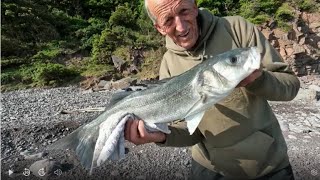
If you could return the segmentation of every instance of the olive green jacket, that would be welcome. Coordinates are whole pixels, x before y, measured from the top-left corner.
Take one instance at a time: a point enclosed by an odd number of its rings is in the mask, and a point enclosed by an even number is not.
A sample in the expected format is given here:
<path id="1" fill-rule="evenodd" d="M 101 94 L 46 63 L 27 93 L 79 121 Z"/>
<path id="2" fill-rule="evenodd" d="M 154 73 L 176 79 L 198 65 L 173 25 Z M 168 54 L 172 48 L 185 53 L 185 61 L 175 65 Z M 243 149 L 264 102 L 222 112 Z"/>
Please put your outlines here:
<path id="1" fill-rule="evenodd" d="M 199 39 L 195 47 L 192 51 L 188 51 L 177 45 L 168 37 L 166 37 L 166 46 L 168 50 L 164 55 L 161 65 L 160 72 L 160 79 L 167 78 L 181 74 L 206 59 L 206 55 L 215 55 L 236 48 L 256 46 L 260 49 L 262 56 L 262 64 L 263 72 L 262 76 L 246 87 L 237 88 L 226 98 L 214 106 L 206 112 L 196 131 L 191 136 L 186 128 L 178 123 L 170 126 L 171 134 L 167 135 L 166 141 L 159 146 L 173 146 L 177 147 L 188 146 L 192 146 L 192 155 L 195 160 L 202 165 L 212 170 L 228 177 L 250 179 L 259 177 L 278 170 L 289 165 L 286 142 L 283 136 L 277 119 L 267 101 L 288 101 L 293 99 L 296 95 L 299 89 L 300 84 L 297 78 L 275 49 L 268 42 L 260 31 L 252 24 L 240 17 L 225 17 L 219 18 L 214 16 L 206 10 L 199 9 L 198 23 L 201 31 Z"/>

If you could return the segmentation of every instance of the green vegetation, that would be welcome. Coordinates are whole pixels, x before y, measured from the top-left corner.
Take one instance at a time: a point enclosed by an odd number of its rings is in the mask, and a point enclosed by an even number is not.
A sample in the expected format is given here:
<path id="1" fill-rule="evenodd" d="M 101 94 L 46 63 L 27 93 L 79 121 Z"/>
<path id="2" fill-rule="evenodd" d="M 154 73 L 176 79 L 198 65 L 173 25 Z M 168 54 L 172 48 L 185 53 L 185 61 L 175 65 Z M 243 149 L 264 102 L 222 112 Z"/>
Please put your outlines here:
<path id="1" fill-rule="evenodd" d="M 292 21 L 294 18 L 294 9 L 287 3 L 283 3 L 277 10 L 275 14 L 275 20 L 277 20 L 279 26 L 283 28 L 284 30 L 289 31 L 290 29 L 290 24 L 288 22 Z"/>
<path id="2" fill-rule="evenodd" d="M 297 4 L 297 6 L 300 10 L 305 11 L 316 11 L 319 7 L 319 3 L 315 3 L 317 2 L 314 0 L 293 0 L 293 3 Z"/>
<path id="3" fill-rule="evenodd" d="M 155 29 L 144 11 L 143 0 L 132 1 L 126 0 L 109 1 L 89 0 L 76 1 L 70 0 L 55 1 L 45 0 L 19 0 L 13 1 L 5 0 L 1 2 L 2 15 L 1 36 L 1 84 L 2 90 L 28 87 L 45 86 L 56 86 L 79 80 L 83 77 L 92 76 L 111 76 L 118 78 L 126 75 L 119 74 L 113 66 L 111 56 L 115 55 L 123 59 L 130 64 L 130 48 L 143 48 L 145 58 L 140 71 L 135 76 L 143 78 L 156 78 L 162 54 L 165 52 L 164 39 Z M 303 11 L 314 11 L 319 9 L 319 5 L 313 0 L 292 0 L 288 1 L 266 0 L 219 0 L 215 1 L 209 0 L 197 0 L 199 7 L 204 7 L 218 16 L 240 15 L 259 25 L 270 19 L 275 19 L 280 27 L 287 28 L 295 16 L 293 8 Z"/>
<path id="4" fill-rule="evenodd" d="M 1 72 L 1 84 L 20 83 L 28 84 L 34 86 L 54 86 L 62 84 L 65 80 L 69 80 L 73 78 L 79 74 L 76 70 L 72 69 L 60 64 L 50 63 L 33 63 L 35 64 L 27 65 L 23 65 L 18 68 L 10 68 L 6 69 Z"/>

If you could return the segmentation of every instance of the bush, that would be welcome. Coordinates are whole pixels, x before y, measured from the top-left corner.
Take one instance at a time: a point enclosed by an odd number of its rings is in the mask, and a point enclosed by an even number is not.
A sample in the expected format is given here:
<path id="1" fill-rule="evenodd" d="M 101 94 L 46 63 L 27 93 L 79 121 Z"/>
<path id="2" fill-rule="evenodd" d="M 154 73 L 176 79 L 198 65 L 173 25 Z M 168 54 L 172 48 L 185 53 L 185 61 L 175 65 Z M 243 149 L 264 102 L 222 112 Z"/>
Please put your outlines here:
<path id="1" fill-rule="evenodd" d="M 113 55 L 114 55 L 124 60 L 125 61 L 129 61 L 130 59 L 130 48 L 127 46 L 121 46 L 117 48 L 116 49 L 113 53 Z"/>
<path id="2" fill-rule="evenodd" d="M 38 52 L 31 58 L 44 62 L 47 60 L 49 60 L 49 61 L 56 58 L 62 53 L 62 49 L 58 48 L 54 48 L 56 49 L 45 49 Z"/>
<path id="3" fill-rule="evenodd" d="M 21 76 L 18 71 L 19 70 L 15 69 L 10 68 L 10 69 L 3 70 L 1 73 L 1 84 L 3 85 L 13 83 L 11 82 L 21 81 Z"/>
<path id="4" fill-rule="evenodd" d="M 239 0 L 214 0 L 216 1 L 208 0 L 197 0 L 197 5 L 200 7 L 206 8 L 207 9 L 217 16 L 235 15 L 238 14 L 239 4 Z"/>
<path id="5" fill-rule="evenodd" d="M 135 19 L 135 15 L 133 11 L 130 8 L 128 3 L 123 4 L 125 5 L 119 5 L 116 9 L 111 15 L 109 19 L 109 24 L 112 26 L 123 26 L 127 28 L 134 29 L 138 28 L 137 27 L 137 24 Z"/>
<path id="6" fill-rule="evenodd" d="M 248 18 L 248 20 L 255 24 L 261 24 L 265 22 L 269 19 L 271 19 L 269 18 L 271 17 L 266 14 L 263 14 L 259 15 L 255 16 L 257 17 L 252 18 Z"/>
<path id="7" fill-rule="evenodd" d="M 275 14 L 275 20 L 276 20 L 278 25 L 281 29 L 285 31 L 289 31 L 292 27 L 292 25 L 288 22 L 291 21 L 294 19 L 294 9 L 287 3 L 283 3 L 281 7 L 279 7 Z"/>
<path id="8" fill-rule="evenodd" d="M 286 22 L 290 21 L 294 19 L 294 15 L 293 8 L 288 5 L 290 4 L 286 3 L 283 3 L 281 7 L 279 7 L 275 14 L 275 18 L 276 20 L 281 22 L 282 21 Z"/>
<path id="9" fill-rule="evenodd" d="M 100 34 L 103 29 L 105 29 L 107 22 L 106 24 L 105 20 L 97 18 L 89 18 L 88 21 L 89 25 L 87 27 L 80 29 L 75 32 L 76 37 L 77 37 L 81 39 L 81 44 L 80 48 L 83 49 L 87 49 L 91 50 L 92 46 L 93 48 L 93 43 L 96 35 Z"/>
<path id="10" fill-rule="evenodd" d="M 32 65 L 23 65 L 19 68 L 20 82 L 27 84 L 32 84 L 33 82 L 33 77 L 35 70 L 36 72 L 36 67 Z"/>
<path id="11" fill-rule="evenodd" d="M 300 10 L 305 11 L 313 10 L 317 7 L 317 3 L 313 0 L 294 0 L 294 2 Z"/>
<path id="12" fill-rule="evenodd" d="M 252 1 L 244 0 L 240 0 L 240 15 L 244 17 L 244 18 L 248 18 L 253 19 L 257 18 L 257 22 L 258 21 L 262 21 L 261 20 L 266 17 L 260 16 L 258 19 L 257 17 L 258 15 L 262 15 L 267 14 L 272 16 L 281 5 L 282 4 L 281 1 L 277 0 L 256 0 Z"/>
<path id="13" fill-rule="evenodd" d="M 81 75 L 87 77 L 93 76 L 96 77 L 104 76 L 112 73 L 113 74 L 114 74 L 113 70 L 115 69 L 113 67 L 109 65 L 96 64 L 88 63 L 85 68 L 80 71 L 82 71 Z"/>
<path id="14" fill-rule="evenodd" d="M 63 80 L 69 80 L 79 74 L 74 70 L 69 69 L 64 66 L 60 64 L 46 63 L 36 63 L 34 69 L 35 67 L 32 77 L 33 82 L 40 86 L 47 85 L 57 85 L 63 82 Z"/>

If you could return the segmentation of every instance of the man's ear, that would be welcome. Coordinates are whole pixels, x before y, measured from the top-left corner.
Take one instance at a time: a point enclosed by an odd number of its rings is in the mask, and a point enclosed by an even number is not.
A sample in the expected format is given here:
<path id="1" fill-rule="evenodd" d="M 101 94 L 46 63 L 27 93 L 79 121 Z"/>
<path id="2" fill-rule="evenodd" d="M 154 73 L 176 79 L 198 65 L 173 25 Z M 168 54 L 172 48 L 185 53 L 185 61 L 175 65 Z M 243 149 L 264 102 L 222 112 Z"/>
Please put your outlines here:
<path id="1" fill-rule="evenodd" d="M 199 10 L 197 5 L 195 1 L 194 7 L 193 7 L 196 12 L 196 16 L 198 16 L 198 12 Z"/>
<path id="2" fill-rule="evenodd" d="M 157 31 L 163 35 L 164 37 L 166 34 L 166 33 L 158 24 L 154 24 L 154 26 L 157 30 Z"/>

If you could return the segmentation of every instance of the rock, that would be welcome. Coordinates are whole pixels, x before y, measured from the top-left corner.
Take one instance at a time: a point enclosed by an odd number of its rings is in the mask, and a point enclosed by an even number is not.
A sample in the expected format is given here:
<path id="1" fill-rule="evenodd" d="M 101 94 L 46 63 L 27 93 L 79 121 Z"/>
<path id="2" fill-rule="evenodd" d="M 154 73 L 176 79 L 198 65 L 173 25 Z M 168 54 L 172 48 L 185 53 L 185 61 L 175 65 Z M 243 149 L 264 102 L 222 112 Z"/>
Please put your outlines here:
<path id="1" fill-rule="evenodd" d="M 294 53 L 294 49 L 290 47 L 288 47 L 287 49 L 286 47 L 286 52 L 288 56 L 290 56 Z"/>
<path id="2" fill-rule="evenodd" d="M 105 90 L 112 90 L 112 82 L 110 81 L 106 83 L 103 88 Z"/>
<path id="3" fill-rule="evenodd" d="M 122 79 L 111 83 L 112 87 L 112 89 L 116 90 L 119 89 L 123 89 L 128 88 L 132 83 L 133 85 L 135 81 L 136 83 L 136 79 L 128 77 L 126 78 L 124 78 Z"/>
<path id="4" fill-rule="evenodd" d="M 285 57 L 287 55 L 286 50 L 282 47 L 281 46 L 279 52 L 282 57 Z"/>
<path id="5" fill-rule="evenodd" d="M 47 154 L 44 152 L 37 153 L 35 154 L 31 154 L 30 151 L 25 152 L 27 151 L 23 152 L 24 153 L 19 153 L 25 157 L 23 158 L 29 160 L 34 159 L 38 159 L 43 157 Z"/>
<path id="6" fill-rule="evenodd" d="M 308 129 L 307 130 L 303 130 L 302 133 L 307 133 L 305 134 L 312 132 L 312 130 Z"/>
<path id="7" fill-rule="evenodd" d="M 306 38 L 305 37 L 301 37 L 299 41 L 299 45 L 304 45 L 306 41 Z"/>
<path id="8" fill-rule="evenodd" d="M 271 40 L 271 42 L 270 42 L 272 46 L 276 48 L 277 47 L 279 47 L 279 42 L 276 40 Z"/>
<path id="9" fill-rule="evenodd" d="M 320 93 L 320 86 L 315 85 L 311 85 L 310 84 L 309 89 L 316 91 L 319 91 Z"/>
<path id="10" fill-rule="evenodd" d="M 296 40 L 297 35 L 295 31 L 289 31 L 287 34 L 287 39 L 284 40 Z M 300 33 L 300 32 L 299 31 L 299 33 Z M 301 34 L 302 34 L 302 33 L 301 32 Z"/>
<path id="11" fill-rule="evenodd" d="M 183 151 L 183 153 L 187 153 L 187 149 L 183 149 L 182 153 Z"/>
<path id="12" fill-rule="evenodd" d="M 130 86 L 131 90 L 134 91 L 138 91 L 148 89 L 146 87 L 142 86 Z"/>
<path id="13" fill-rule="evenodd" d="M 279 121 L 280 126 L 282 131 L 289 131 L 289 125 L 286 123 L 282 121 Z"/>
<path id="14" fill-rule="evenodd" d="M 97 88 L 104 88 L 105 86 L 109 81 L 104 80 L 100 80 L 100 81 L 97 86 L 99 87 Z"/>
<path id="15" fill-rule="evenodd" d="M 297 138 L 296 137 L 292 135 L 288 135 L 289 140 L 290 139 L 292 139 L 296 140 Z"/>
<path id="16" fill-rule="evenodd" d="M 111 170 L 111 175 L 114 176 L 119 176 L 119 174 L 120 174 L 118 170 L 113 170 L 112 172 Z"/>
<path id="17" fill-rule="evenodd" d="M 280 47 L 284 47 L 293 45 L 293 42 L 288 40 L 278 39 L 279 45 Z"/>
<path id="18" fill-rule="evenodd" d="M 190 165 L 190 161 L 189 160 L 185 160 L 183 164 L 186 166 Z"/>
<path id="19" fill-rule="evenodd" d="M 184 178 L 183 174 L 179 172 L 176 172 L 175 175 L 177 178 Z"/>
<path id="20" fill-rule="evenodd" d="M 302 38 L 300 37 L 304 35 L 301 31 L 301 27 L 296 27 L 296 25 L 293 29 L 295 34 L 295 39 L 292 40 L 298 39 L 297 40 L 300 38 Z"/>
<path id="21" fill-rule="evenodd" d="M 273 40 L 274 38 L 274 32 L 269 30 L 263 29 L 265 30 L 262 30 L 263 35 L 269 40 Z"/>
<path id="22" fill-rule="evenodd" d="M 62 168 L 60 163 L 56 161 L 47 159 L 45 159 L 37 161 L 30 166 L 30 170 L 35 176 L 40 177 L 47 177 L 53 175 L 55 170 L 61 169 Z"/>
<path id="23" fill-rule="evenodd" d="M 112 56 L 112 60 L 115 68 L 119 71 L 122 71 L 123 69 L 123 67 L 125 63 L 125 61 L 120 58 L 116 56 Z"/>
<path id="24" fill-rule="evenodd" d="M 310 24 L 309 25 L 310 30 L 311 29 L 315 29 L 319 27 L 320 27 L 320 22 L 318 21 L 319 22 L 314 22 Z"/>
<path id="25" fill-rule="evenodd" d="M 294 54 L 298 54 L 303 53 L 305 52 L 305 48 L 302 46 L 298 44 L 294 43 L 293 47 L 294 51 L 293 55 Z"/>
<path id="26" fill-rule="evenodd" d="M 307 136 L 302 136 L 307 139 L 311 139 L 311 136 L 305 135 Z"/>
<path id="27" fill-rule="evenodd" d="M 273 31 L 274 35 L 277 39 L 284 40 L 288 40 L 287 36 L 288 37 L 287 35 L 289 34 L 282 31 L 279 29 L 274 29 Z"/>
<path id="28" fill-rule="evenodd" d="M 127 92 L 132 91 L 133 91 L 131 87 L 127 87 L 129 88 L 122 89 Z"/>

